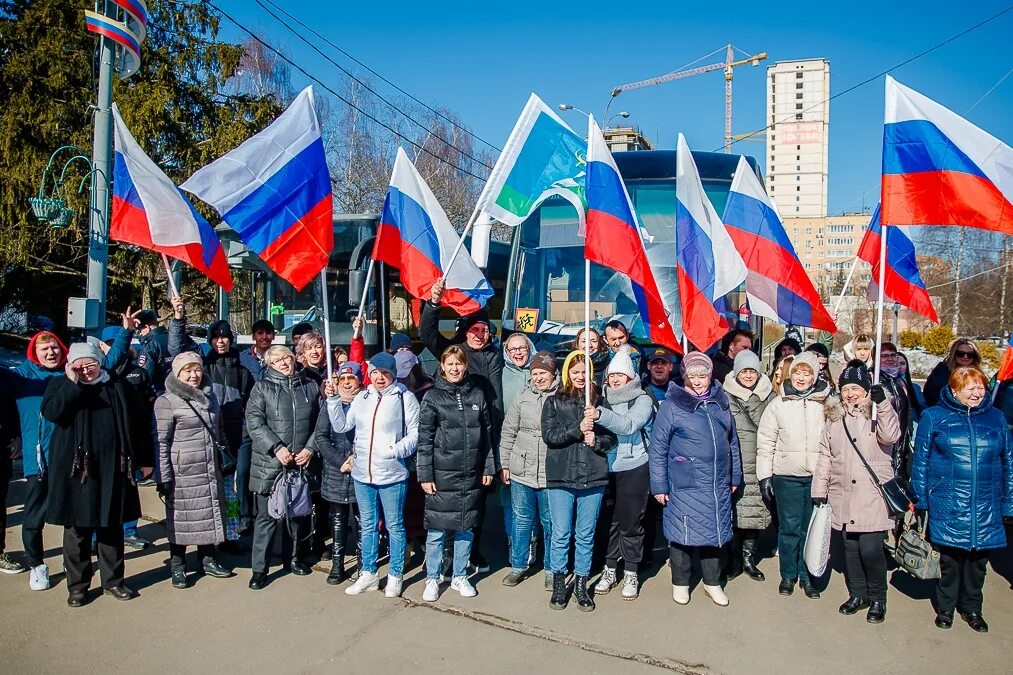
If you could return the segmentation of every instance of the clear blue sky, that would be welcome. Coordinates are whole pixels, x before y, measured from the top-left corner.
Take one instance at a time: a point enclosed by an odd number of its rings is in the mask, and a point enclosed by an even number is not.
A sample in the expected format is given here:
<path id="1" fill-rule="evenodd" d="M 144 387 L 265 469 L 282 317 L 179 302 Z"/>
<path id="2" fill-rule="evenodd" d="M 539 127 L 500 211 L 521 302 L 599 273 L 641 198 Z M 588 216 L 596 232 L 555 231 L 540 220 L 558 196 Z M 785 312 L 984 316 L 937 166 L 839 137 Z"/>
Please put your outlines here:
<path id="1" fill-rule="evenodd" d="M 672 71 L 730 42 L 749 53 L 768 52 L 769 61 L 825 56 L 831 63 L 831 94 L 835 94 L 930 47 L 1007 7 L 1010 0 L 861 2 L 761 3 L 752 2 L 564 3 L 518 1 L 507 3 L 328 2 L 275 0 L 279 4 L 320 31 L 375 70 L 429 104 L 453 109 L 479 136 L 501 147 L 530 91 L 536 92 L 550 105 L 566 102 L 599 115 L 616 85 Z M 1007 41 L 1013 32 L 1013 12 L 892 73 L 899 80 L 962 114 L 1013 67 Z M 854 211 L 875 205 L 880 165 L 883 106 L 883 77 L 830 103 L 830 212 Z M 723 144 L 724 88 L 720 71 L 623 94 L 610 111 L 629 110 L 631 119 L 659 147 L 674 148 L 677 132 L 683 132 L 694 149 L 714 150 Z M 219 0 L 218 5 L 241 21 L 264 32 L 272 42 L 317 77 L 337 89 L 345 76 L 299 41 L 252 0 Z M 765 67 L 735 69 L 733 133 L 744 133 L 764 127 Z M 970 120 L 1007 142 L 1013 144 L 1013 79 L 1012 75 L 967 115 Z M 763 160 L 764 144 L 744 141 L 734 148 Z M 223 20 L 223 37 L 237 41 L 243 34 Z M 319 46 L 355 73 L 359 68 L 326 46 Z M 571 111 L 563 116 L 577 130 L 587 122 Z M 297 88 L 309 82 L 294 72 Z"/>

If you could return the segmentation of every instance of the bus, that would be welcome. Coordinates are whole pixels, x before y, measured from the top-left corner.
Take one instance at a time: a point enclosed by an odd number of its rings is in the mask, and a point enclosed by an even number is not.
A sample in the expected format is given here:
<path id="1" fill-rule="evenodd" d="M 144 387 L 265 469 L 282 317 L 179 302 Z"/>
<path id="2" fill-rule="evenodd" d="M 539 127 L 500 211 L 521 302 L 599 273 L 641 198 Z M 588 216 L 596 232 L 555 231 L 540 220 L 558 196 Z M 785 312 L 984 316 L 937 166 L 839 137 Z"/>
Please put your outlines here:
<path id="1" fill-rule="evenodd" d="M 515 229 L 511 245 L 502 318 L 504 335 L 517 331 L 535 335 L 533 342 L 558 349 L 567 348 L 584 322 L 584 302 L 585 296 L 583 238 L 579 235 L 576 210 L 563 198 L 553 197 L 544 202 L 530 217 Z M 673 311 L 672 322 L 681 326 L 676 270 L 675 217 L 676 150 L 650 150 L 645 151 L 616 152 L 613 156 L 644 226 L 652 239 L 644 245 L 665 304 Z M 592 326 L 601 331 L 605 323 L 613 319 L 621 320 L 640 343 L 648 343 L 628 277 L 592 263 L 590 277 Z M 705 191 L 719 215 L 723 211 L 738 160 L 737 154 L 693 152 Z M 744 293 L 732 293 L 727 306 L 737 308 L 744 302 Z M 750 166 L 760 175 L 755 159 L 747 157 Z"/>

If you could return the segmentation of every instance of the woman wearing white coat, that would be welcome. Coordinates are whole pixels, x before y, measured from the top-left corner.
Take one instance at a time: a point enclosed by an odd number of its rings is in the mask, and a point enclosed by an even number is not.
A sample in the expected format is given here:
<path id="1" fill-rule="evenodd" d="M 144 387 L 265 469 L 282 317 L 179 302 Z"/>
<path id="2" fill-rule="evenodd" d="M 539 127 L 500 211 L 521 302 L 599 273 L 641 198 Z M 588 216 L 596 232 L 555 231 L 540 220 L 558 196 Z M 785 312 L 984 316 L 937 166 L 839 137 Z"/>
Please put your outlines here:
<path id="1" fill-rule="evenodd" d="M 355 429 L 354 451 L 351 472 L 360 513 L 361 572 L 355 584 L 346 589 L 346 594 L 355 595 L 379 589 L 378 564 L 378 533 L 379 507 L 382 503 L 385 524 L 389 534 L 390 562 L 385 590 L 386 597 L 397 597 L 401 594 L 406 541 L 403 513 L 409 473 L 405 461 L 417 451 L 420 404 L 405 386 L 396 381 L 396 361 L 389 353 L 379 353 L 369 361 L 368 368 L 371 384 L 354 398 L 346 414 L 334 385 L 329 380 L 326 386 L 328 413 L 333 431 L 340 434 Z"/>

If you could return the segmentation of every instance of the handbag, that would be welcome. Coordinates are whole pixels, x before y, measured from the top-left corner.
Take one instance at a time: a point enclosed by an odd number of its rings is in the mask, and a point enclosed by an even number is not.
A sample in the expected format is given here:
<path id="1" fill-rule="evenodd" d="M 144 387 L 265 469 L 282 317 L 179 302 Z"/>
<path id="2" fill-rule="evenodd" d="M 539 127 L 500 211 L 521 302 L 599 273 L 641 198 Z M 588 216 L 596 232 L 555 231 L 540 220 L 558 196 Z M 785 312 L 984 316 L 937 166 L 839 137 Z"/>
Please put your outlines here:
<path id="1" fill-rule="evenodd" d="M 271 518 L 276 520 L 296 518 L 310 516 L 313 511 L 311 496 L 310 483 L 304 472 L 301 468 L 297 470 L 284 469 L 276 479 L 268 498 L 268 513 Z"/>
<path id="2" fill-rule="evenodd" d="M 827 567 L 830 555 L 830 551 L 832 520 L 832 509 L 829 503 L 814 507 L 807 532 L 806 541 L 803 553 L 803 559 L 812 576 L 819 577 L 823 575 Z"/>
<path id="3" fill-rule="evenodd" d="M 899 566 L 916 579 L 927 580 L 937 579 L 941 577 L 940 561 L 940 555 L 926 539 L 927 523 L 919 523 L 915 514 L 910 512 L 904 516 L 903 532 L 898 539 L 894 552 L 894 557 Z"/>
<path id="4" fill-rule="evenodd" d="M 208 422 L 204 419 L 193 405 L 187 400 L 185 402 L 208 432 L 212 442 L 213 448 L 223 476 L 232 475 L 237 469 L 238 459 L 229 446 L 218 442 L 217 436 Z"/>
<path id="5" fill-rule="evenodd" d="M 856 441 L 847 426 L 846 419 L 842 418 L 844 430 L 849 441 L 883 497 L 890 517 L 896 518 L 908 512 L 915 500 L 907 483 L 902 479 L 896 476 L 885 483 L 881 481 L 869 463 L 859 450 Z"/>

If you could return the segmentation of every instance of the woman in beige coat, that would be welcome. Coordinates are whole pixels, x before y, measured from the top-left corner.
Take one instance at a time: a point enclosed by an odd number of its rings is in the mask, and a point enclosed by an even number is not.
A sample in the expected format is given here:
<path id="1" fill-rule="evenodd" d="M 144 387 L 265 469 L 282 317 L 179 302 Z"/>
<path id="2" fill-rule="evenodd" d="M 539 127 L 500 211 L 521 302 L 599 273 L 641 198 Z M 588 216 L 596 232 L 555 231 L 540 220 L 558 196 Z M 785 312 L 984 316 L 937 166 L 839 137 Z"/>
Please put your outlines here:
<path id="1" fill-rule="evenodd" d="M 832 508 L 832 526 L 843 534 L 845 555 L 845 578 L 850 598 L 838 608 L 841 614 L 851 615 L 868 606 L 867 622 L 880 623 L 885 619 L 887 590 L 887 561 L 883 545 L 887 532 L 894 526 L 884 498 L 864 462 L 874 471 L 879 482 L 884 483 L 893 478 L 892 447 L 900 436 L 900 427 L 897 415 L 881 385 L 872 385 L 870 373 L 863 362 L 852 359 L 839 376 L 841 397 L 827 400 L 826 422 L 812 486 L 813 505 L 829 503 Z M 874 431 L 871 418 L 873 404 L 877 405 L 877 424 Z"/>

